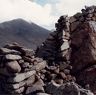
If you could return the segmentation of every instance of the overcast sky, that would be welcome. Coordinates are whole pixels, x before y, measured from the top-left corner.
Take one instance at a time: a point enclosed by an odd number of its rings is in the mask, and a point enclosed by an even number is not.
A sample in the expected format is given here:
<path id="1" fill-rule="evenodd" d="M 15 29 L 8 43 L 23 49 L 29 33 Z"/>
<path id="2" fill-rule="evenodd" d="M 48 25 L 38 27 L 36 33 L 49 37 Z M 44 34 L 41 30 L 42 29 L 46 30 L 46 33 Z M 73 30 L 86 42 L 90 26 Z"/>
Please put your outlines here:
<path id="1" fill-rule="evenodd" d="M 59 16 L 68 14 L 70 16 L 76 13 L 76 12 L 80 12 L 81 9 L 84 8 L 85 5 L 89 6 L 92 5 L 96 5 L 96 0 L 0 0 L 0 22 L 8 21 L 13 19 L 22 18 L 30 22 L 33 22 L 44 27 L 48 29 L 52 29 L 54 28 L 54 24 L 57 20 L 59 17 Z"/>

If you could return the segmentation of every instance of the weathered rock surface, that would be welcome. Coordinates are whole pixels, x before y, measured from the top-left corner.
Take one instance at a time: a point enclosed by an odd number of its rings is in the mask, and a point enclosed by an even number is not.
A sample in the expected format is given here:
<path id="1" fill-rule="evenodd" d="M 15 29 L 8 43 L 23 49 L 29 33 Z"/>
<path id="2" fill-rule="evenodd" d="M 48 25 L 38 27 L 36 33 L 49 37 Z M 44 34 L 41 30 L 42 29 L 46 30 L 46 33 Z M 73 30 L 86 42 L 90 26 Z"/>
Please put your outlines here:
<path id="1" fill-rule="evenodd" d="M 20 60 L 21 58 L 21 56 L 17 55 L 9 54 L 4 57 L 8 60 Z"/>
<path id="2" fill-rule="evenodd" d="M 21 68 L 17 61 L 10 61 L 12 62 L 8 62 L 7 61 L 6 66 L 8 70 L 8 71 L 16 73 L 19 73 L 21 70 Z"/>
<path id="3" fill-rule="evenodd" d="M 78 13 L 73 16 L 70 17 L 66 16 L 62 16 L 57 20 L 59 21 L 55 24 L 56 30 L 57 31 L 52 32 L 46 40 L 41 46 L 37 48 L 35 52 L 33 50 L 23 47 L 16 43 L 12 44 L 9 44 L 0 49 L 0 94 L 3 95 L 1 94 L 7 95 L 5 94 L 14 95 L 95 95 L 96 93 L 96 64 L 96 42 L 95 44 L 96 38 L 96 6 L 92 6 L 90 7 L 85 7 L 85 9 L 82 9 L 82 13 Z"/>
<path id="4" fill-rule="evenodd" d="M 22 81 L 25 80 L 25 79 L 30 77 L 31 76 L 36 74 L 36 73 L 35 69 L 34 71 L 31 71 L 24 73 L 17 74 L 16 76 L 12 78 L 13 77 L 8 78 L 8 80 L 7 81 L 11 83 L 17 83 Z"/>
<path id="5" fill-rule="evenodd" d="M 65 80 L 70 81 L 77 80 L 78 83 L 84 87 L 86 87 L 86 85 L 90 85 L 90 88 L 92 91 L 94 90 L 94 93 L 96 93 L 96 89 L 95 91 L 94 89 L 96 88 L 95 79 L 95 73 L 96 53 L 96 43 L 95 45 L 96 37 L 96 15 L 93 14 L 96 14 L 96 6 L 92 6 L 90 7 L 84 7 L 86 8 L 81 10 L 83 11 L 80 13 L 75 14 L 75 15 L 70 17 L 66 16 L 61 16 L 57 23 L 55 25 L 56 29 L 57 30 L 50 34 L 50 35 L 48 39 L 38 48 L 36 52 L 37 56 L 38 56 L 46 60 L 47 60 L 49 67 L 53 66 L 52 69 L 47 68 L 49 71 L 46 72 L 49 77 L 47 80 L 48 81 L 52 80 L 52 79 L 57 83 L 65 83 L 66 81 Z M 54 66 L 60 68 L 56 70 L 55 71 L 54 67 Z M 57 77 L 56 75 L 61 73 L 61 75 Z M 63 82 L 62 81 L 62 79 L 59 78 L 62 77 L 63 79 Z M 68 65 L 70 68 L 70 69 L 67 67 Z M 92 87 L 93 85 L 94 83 L 94 87 Z M 72 77 L 75 76 L 74 78 Z M 88 88 L 89 90 L 89 87 L 87 87 Z M 70 73 L 71 71 L 71 75 Z M 76 76 L 76 80 L 75 78 Z M 56 73 L 53 73 L 54 72 Z"/>
<path id="6" fill-rule="evenodd" d="M 96 20 L 94 19 L 92 19 L 92 17 L 96 18 L 96 16 L 93 15 L 96 11 L 95 12 L 96 8 L 95 6 L 91 6 L 93 7 L 86 7 L 86 8 L 82 10 L 82 15 L 81 13 L 82 17 L 83 15 L 84 21 L 79 21 L 80 23 L 75 30 L 71 32 L 71 46 L 72 50 L 71 55 L 71 64 L 73 67 L 72 72 L 77 78 L 77 82 L 83 86 L 89 85 L 88 89 L 90 88 L 95 94 L 96 90 L 96 83 L 94 82 L 96 77 L 95 73 L 96 73 L 95 67 L 96 63 Z"/>
<path id="7" fill-rule="evenodd" d="M 91 23 L 92 23 L 96 24 L 93 20 L 93 22 L 87 22 L 81 25 L 79 26 L 81 26 L 80 31 L 77 27 L 77 30 L 72 33 L 72 41 L 71 46 L 72 44 L 74 51 L 73 49 L 72 56 L 71 58 L 73 63 L 72 64 L 75 69 L 72 69 L 77 72 L 78 70 L 82 70 L 82 69 L 95 64 L 96 60 L 96 53 L 95 55 L 96 49 L 96 45 L 95 43 L 96 39 L 96 35 L 95 31 L 96 32 L 94 28 L 95 28 L 96 25 L 93 26 Z"/>
<path id="8" fill-rule="evenodd" d="M 36 76 L 39 74 L 36 72 L 39 72 L 47 66 L 46 61 L 45 61 L 41 58 L 35 57 L 34 55 L 34 51 L 30 49 L 27 49 L 21 46 L 19 46 L 16 42 L 15 44 L 11 44 L 7 45 L 3 48 L 0 49 L 0 95 L 7 95 L 5 94 L 12 95 L 25 95 L 26 91 L 26 89 L 29 89 L 27 88 L 34 86 L 32 87 L 37 87 L 39 85 L 40 87 L 39 87 L 41 90 L 41 87 L 44 89 L 43 87 L 44 85 L 43 83 L 43 86 L 41 86 L 40 85 L 40 84 L 37 85 L 35 86 L 37 80 L 38 80 Z"/>

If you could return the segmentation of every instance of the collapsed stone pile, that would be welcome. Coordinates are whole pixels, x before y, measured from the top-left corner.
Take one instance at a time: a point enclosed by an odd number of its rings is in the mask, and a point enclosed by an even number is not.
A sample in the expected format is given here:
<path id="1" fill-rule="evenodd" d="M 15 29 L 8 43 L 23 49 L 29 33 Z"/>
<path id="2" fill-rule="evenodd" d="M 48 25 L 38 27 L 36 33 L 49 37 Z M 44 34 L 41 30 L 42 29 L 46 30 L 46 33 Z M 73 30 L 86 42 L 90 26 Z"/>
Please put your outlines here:
<path id="1" fill-rule="evenodd" d="M 12 95 L 10 94 L 15 95 L 19 95 L 27 93 L 26 94 L 30 93 L 30 91 L 28 91 L 28 90 L 30 86 L 35 86 L 38 81 L 40 81 L 39 84 L 41 81 L 42 85 L 40 85 L 41 89 L 43 87 L 43 83 L 37 76 L 36 78 L 36 73 L 44 68 L 45 68 L 46 64 L 46 62 L 39 58 L 34 57 L 34 53 L 33 50 L 27 49 L 18 45 L 19 44 L 9 44 L 11 45 L 7 45 L 3 48 L 0 48 L 0 92 L 1 90 L 0 95 L 1 95 L 1 93 L 5 95 L 5 94 Z"/>
<path id="2" fill-rule="evenodd" d="M 69 95 L 69 93 L 73 93 L 73 95 L 75 94 L 75 90 L 76 90 L 76 93 L 80 93 L 80 95 L 93 95 L 89 90 L 85 90 L 80 88 L 76 83 L 75 85 L 75 77 L 71 76 L 70 73 L 70 69 L 72 69 L 72 67 L 68 64 L 63 64 L 63 65 L 59 67 L 59 65 L 49 65 L 42 59 L 34 56 L 34 51 L 26 48 L 22 47 L 16 43 L 12 44 L 9 44 L 0 49 L 0 95 L 50 95 L 60 95 L 64 94 L 65 95 Z M 67 88 L 67 90 L 69 91 L 65 92 Z M 64 87 L 63 85 L 64 83 Z M 76 89 L 74 89 L 75 87 Z"/>
<path id="3" fill-rule="evenodd" d="M 56 30 L 57 31 L 52 32 L 48 38 L 46 40 L 41 46 L 37 48 L 36 52 L 32 51 L 34 50 L 27 49 L 21 46 L 16 43 L 7 45 L 2 48 L 0 48 L 0 94 L 9 95 L 94 95 L 96 91 L 96 82 L 95 84 L 96 78 L 96 73 L 95 75 L 96 69 L 96 64 L 95 66 L 96 58 L 96 43 L 95 45 L 96 37 L 96 9 L 95 5 L 90 7 L 85 7 L 85 9 L 82 9 L 82 13 L 78 13 L 75 15 L 71 17 L 65 16 L 61 16 L 57 23 L 55 24 Z M 87 89 L 84 89 L 76 83 L 78 83 Z M 91 89 L 94 93 L 94 94 L 89 90 Z"/>
<path id="4" fill-rule="evenodd" d="M 60 95 L 64 94 L 65 95 L 69 95 L 69 93 L 73 93 L 73 95 L 76 93 L 79 93 L 75 95 L 82 95 L 93 95 L 89 90 L 85 90 L 80 88 L 79 85 L 75 84 L 75 78 L 70 75 L 70 71 L 71 67 L 70 65 L 66 64 L 60 67 L 57 65 L 51 66 L 46 63 L 43 59 L 35 57 L 34 54 L 33 50 L 27 49 L 15 43 L 16 44 L 11 44 L 7 45 L 2 48 L 0 48 L 0 95 Z M 66 89 L 68 90 L 66 93 Z M 75 88 L 77 89 L 74 89 Z"/>

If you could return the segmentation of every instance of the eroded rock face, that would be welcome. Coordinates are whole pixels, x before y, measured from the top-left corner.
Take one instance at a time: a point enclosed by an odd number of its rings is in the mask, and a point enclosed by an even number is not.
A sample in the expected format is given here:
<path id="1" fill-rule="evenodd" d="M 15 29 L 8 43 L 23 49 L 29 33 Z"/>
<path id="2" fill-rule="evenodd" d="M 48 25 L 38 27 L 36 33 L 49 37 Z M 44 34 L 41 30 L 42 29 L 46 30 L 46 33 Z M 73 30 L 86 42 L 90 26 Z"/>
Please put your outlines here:
<path id="1" fill-rule="evenodd" d="M 96 39 L 96 32 L 94 28 L 95 28 L 96 23 L 93 21 L 92 22 L 88 22 L 84 23 L 81 25 L 80 24 L 79 30 L 77 27 L 77 30 L 72 33 L 71 38 L 72 36 L 71 44 L 72 50 L 73 48 L 71 59 L 73 68 L 73 72 L 75 72 L 83 70 L 83 69 L 95 64 L 96 60 L 96 43 L 95 45 Z M 94 23 L 94 25 L 91 24 Z"/>
<path id="2" fill-rule="evenodd" d="M 83 12 L 79 13 L 78 13 L 71 17 L 65 16 L 61 16 L 57 23 L 55 25 L 57 30 L 50 34 L 49 38 L 46 40 L 38 50 L 37 52 L 37 56 L 39 56 L 47 60 L 49 65 L 55 66 L 54 65 L 55 63 L 59 64 L 60 68 L 60 70 L 65 71 L 63 72 L 64 73 L 60 72 L 64 77 L 65 78 L 64 74 L 67 75 L 65 74 L 69 75 L 68 79 L 69 77 L 70 79 L 69 71 L 65 69 L 66 65 L 65 64 L 69 65 L 68 64 L 72 65 L 71 72 L 72 75 L 76 76 L 77 82 L 83 86 L 84 87 L 86 87 L 86 85 L 90 85 L 90 88 L 92 91 L 93 89 L 94 88 L 96 88 L 95 85 L 94 80 L 95 82 L 95 72 L 96 54 L 96 18 L 96 6 L 93 6 L 89 7 L 85 7 L 85 9 L 80 10 Z M 94 87 L 93 87 L 92 86 L 94 83 Z M 51 74 L 49 73 L 48 73 L 49 75 Z M 89 87 L 87 87 L 88 88 L 89 90 Z M 91 74 L 92 72 L 92 76 Z M 60 81 L 62 81 L 61 79 Z"/>
<path id="3" fill-rule="evenodd" d="M 95 76 L 96 71 L 95 67 L 96 63 L 96 19 L 93 19 L 93 17 L 96 18 L 96 16 L 94 15 L 96 12 L 96 7 L 94 6 L 92 7 L 86 7 L 83 11 L 82 9 L 82 13 L 80 17 L 79 18 L 79 23 L 77 27 L 72 31 L 71 32 L 71 46 L 72 50 L 71 55 L 71 65 L 73 66 L 72 73 L 78 78 L 76 78 L 78 83 L 81 84 L 81 85 L 86 87 L 87 84 L 88 88 L 87 86 L 88 90 L 90 88 L 95 94 L 96 92 L 96 82 L 95 84 L 96 78 L 96 74 Z M 83 18 L 85 19 L 82 21 L 80 21 L 81 16 Z"/>

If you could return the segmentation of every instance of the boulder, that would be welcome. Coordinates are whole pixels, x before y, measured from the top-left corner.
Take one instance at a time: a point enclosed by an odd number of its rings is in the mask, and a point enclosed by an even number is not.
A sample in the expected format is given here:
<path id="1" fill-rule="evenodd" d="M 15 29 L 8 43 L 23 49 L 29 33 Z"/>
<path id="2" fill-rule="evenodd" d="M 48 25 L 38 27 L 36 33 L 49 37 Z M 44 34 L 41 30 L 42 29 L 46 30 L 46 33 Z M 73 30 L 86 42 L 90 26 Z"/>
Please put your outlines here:
<path id="1" fill-rule="evenodd" d="M 73 64 L 71 64 L 73 67 L 73 72 L 77 72 L 76 73 L 85 68 L 89 67 L 90 65 L 94 65 L 96 61 L 96 42 L 95 44 L 96 40 L 96 22 L 92 21 L 90 22 L 85 22 L 85 23 L 80 25 L 80 30 L 79 28 L 75 31 L 72 33 L 71 38 L 72 38 L 71 45 L 72 49 L 71 58 L 71 63 Z"/>
<path id="2" fill-rule="evenodd" d="M 69 48 L 69 43 L 66 39 L 63 44 L 61 46 L 61 51 L 63 51 Z"/>
<path id="3" fill-rule="evenodd" d="M 20 94 L 19 95 L 23 93 L 25 88 L 23 87 L 20 88 L 16 90 L 12 90 L 8 91 L 10 93 L 14 95 L 18 94 L 16 95 Z"/>
<path id="4" fill-rule="evenodd" d="M 35 81 L 35 75 L 34 75 L 30 77 L 29 78 L 18 83 L 13 84 L 15 83 L 7 83 L 9 84 L 6 83 L 5 85 L 7 89 L 10 89 L 15 90 L 20 88 L 24 86 L 28 86 L 32 85 Z"/>
<path id="5" fill-rule="evenodd" d="M 30 77 L 31 76 L 36 74 L 36 71 L 34 70 L 32 71 L 31 71 L 23 73 L 18 74 L 14 77 L 9 77 L 7 81 L 10 83 L 17 83 L 22 81 Z"/>
<path id="6" fill-rule="evenodd" d="M 42 80 L 40 79 L 38 80 L 36 80 L 38 81 L 31 86 L 26 89 L 26 94 L 33 94 L 31 95 L 35 94 L 33 93 L 44 92 L 44 87 L 43 89 L 44 84 Z"/>
<path id="7" fill-rule="evenodd" d="M 17 61 L 11 61 L 6 63 L 6 67 L 8 70 L 9 71 L 15 73 L 19 73 L 21 70 L 21 68 Z"/>
<path id="8" fill-rule="evenodd" d="M 45 68 L 46 66 L 46 61 L 42 61 L 44 62 L 41 62 L 37 64 L 32 67 L 33 69 L 34 70 L 39 71 Z"/>

